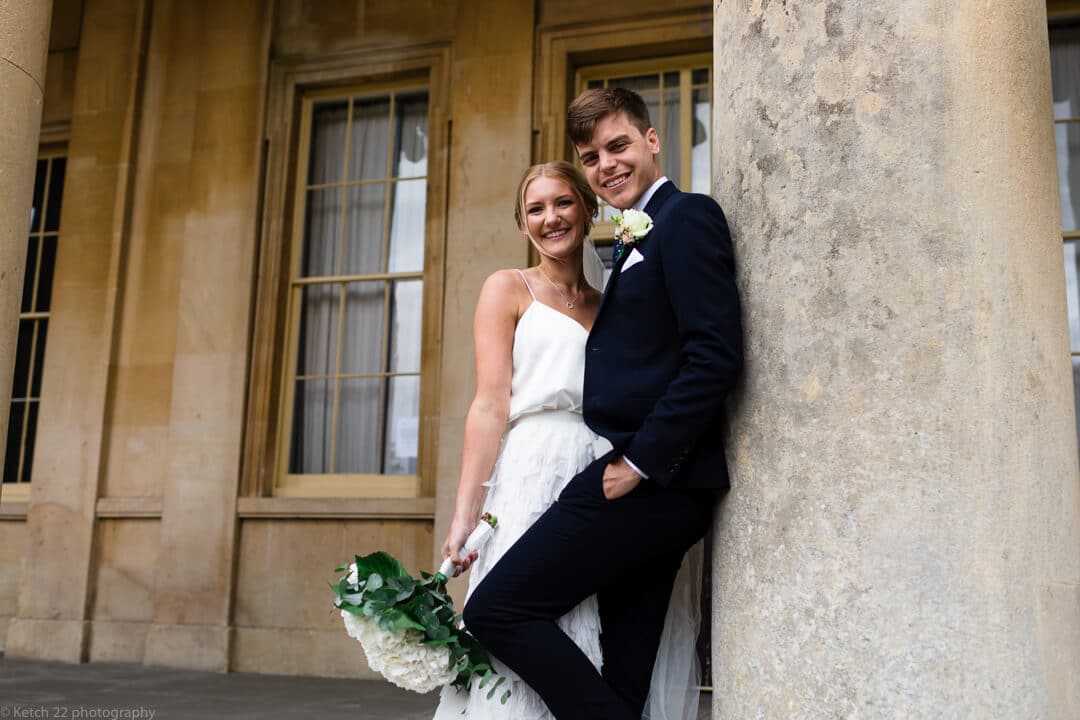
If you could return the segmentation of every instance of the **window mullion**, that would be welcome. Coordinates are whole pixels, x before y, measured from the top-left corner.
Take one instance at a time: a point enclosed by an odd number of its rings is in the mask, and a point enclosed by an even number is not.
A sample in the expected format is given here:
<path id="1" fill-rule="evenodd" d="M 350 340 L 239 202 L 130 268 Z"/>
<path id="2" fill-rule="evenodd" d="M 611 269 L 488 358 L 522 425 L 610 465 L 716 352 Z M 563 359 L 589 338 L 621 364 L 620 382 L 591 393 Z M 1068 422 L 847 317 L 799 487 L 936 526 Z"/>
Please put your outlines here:
<path id="1" fill-rule="evenodd" d="M 687 68 L 680 70 L 680 82 L 679 86 L 680 108 L 679 118 L 680 126 L 680 187 L 686 191 L 692 190 L 692 163 L 694 115 L 693 95 L 691 87 L 692 69 Z"/>

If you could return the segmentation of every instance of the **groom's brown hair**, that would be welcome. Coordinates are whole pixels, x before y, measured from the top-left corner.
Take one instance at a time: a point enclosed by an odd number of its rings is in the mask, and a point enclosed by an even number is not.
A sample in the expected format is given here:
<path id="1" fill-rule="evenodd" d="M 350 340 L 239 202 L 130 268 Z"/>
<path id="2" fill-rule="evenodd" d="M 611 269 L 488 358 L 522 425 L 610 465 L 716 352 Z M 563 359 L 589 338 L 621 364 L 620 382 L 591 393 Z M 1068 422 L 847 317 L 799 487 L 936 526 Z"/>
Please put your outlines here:
<path id="1" fill-rule="evenodd" d="M 642 97 L 632 90 L 618 87 L 595 88 L 584 91 L 573 100 L 568 109 L 567 120 L 567 133 L 574 146 L 585 144 L 591 140 L 598 123 L 607 116 L 619 113 L 625 113 L 628 119 L 644 136 L 652 126 L 647 105 Z"/>

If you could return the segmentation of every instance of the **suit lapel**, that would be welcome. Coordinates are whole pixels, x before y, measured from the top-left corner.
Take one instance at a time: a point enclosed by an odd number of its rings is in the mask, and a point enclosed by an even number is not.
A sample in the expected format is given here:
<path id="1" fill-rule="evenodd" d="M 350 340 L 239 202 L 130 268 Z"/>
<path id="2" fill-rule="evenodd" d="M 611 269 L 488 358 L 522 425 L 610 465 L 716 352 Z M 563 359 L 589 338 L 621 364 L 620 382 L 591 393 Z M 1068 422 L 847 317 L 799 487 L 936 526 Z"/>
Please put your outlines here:
<path id="1" fill-rule="evenodd" d="M 608 299 L 612 294 L 620 276 L 622 267 L 633 248 L 625 249 L 617 262 L 613 265 L 611 277 L 604 291 L 593 329 L 598 326 L 606 305 L 608 304 Z M 678 191 L 673 182 L 668 181 L 658 188 L 648 202 L 644 211 L 655 220 L 657 214 L 665 202 Z M 642 240 L 642 244 L 647 241 L 652 234 L 656 232 L 655 226 L 653 231 Z"/>

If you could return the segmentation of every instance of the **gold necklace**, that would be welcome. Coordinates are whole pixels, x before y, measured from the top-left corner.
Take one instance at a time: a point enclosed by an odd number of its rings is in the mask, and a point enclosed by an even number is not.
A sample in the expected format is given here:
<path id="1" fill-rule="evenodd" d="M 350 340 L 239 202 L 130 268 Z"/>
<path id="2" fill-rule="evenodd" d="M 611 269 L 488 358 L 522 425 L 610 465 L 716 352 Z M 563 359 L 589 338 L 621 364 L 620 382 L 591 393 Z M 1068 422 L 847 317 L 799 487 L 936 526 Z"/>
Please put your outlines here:
<path id="1" fill-rule="evenodd" d="M 581 293 L 580 277 L 578 288 L 574 295 L 568 299 L 559 287 L 542 269 L 538 264 L 537 269 L 542 275 L 552 286 L 562 298 L 568 309 L 573 309 L 577 300 Z"/>

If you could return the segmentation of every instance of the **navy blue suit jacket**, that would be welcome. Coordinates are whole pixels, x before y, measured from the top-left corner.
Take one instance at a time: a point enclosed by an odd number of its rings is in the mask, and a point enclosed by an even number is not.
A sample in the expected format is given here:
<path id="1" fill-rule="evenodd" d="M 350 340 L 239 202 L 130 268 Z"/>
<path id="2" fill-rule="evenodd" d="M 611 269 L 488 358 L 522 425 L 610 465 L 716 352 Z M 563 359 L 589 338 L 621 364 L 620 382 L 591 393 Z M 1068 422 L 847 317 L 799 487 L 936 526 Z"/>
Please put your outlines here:
<path id="1" fill-rule="evenodd" d="M 741 308 L 735 282 L 733 251 L 726 220 L 720 206 L 709 196 L 681 192 L 669 181 L 658 188 L 645 209 L 655 222 L 652 231 L 634 247 L 645 259 L 624 268 L 633 252 L 625 251 L 615 265 L 587 344 L 583 407 L 585 422 L 661 486 L 728 489 L 729 483 L 723 445 L 723 412 L 726 398 L 742 368 Z"/>

